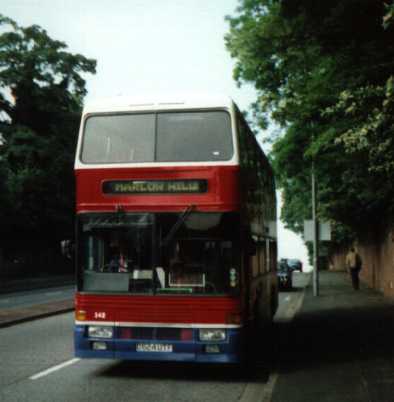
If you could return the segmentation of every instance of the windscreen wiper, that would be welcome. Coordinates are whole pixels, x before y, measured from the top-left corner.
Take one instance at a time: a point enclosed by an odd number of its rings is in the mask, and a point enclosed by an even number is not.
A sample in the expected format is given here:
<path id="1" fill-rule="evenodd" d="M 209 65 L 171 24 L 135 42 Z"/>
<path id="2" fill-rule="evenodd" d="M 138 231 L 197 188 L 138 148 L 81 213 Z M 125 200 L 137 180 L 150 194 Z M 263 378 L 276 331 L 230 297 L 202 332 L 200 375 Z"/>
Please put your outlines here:
<path id="1" fill-rule="evenodd" d="M 163 247 L 167 246 L 171 240 L 172 240 L 176 233 L 196 206 L 192 205 L 189 205 L 183 212 L 179 217 L 175 224 L 174 224 L 170 230 L 167 235 L 161 243 L 160 246 Z"/>

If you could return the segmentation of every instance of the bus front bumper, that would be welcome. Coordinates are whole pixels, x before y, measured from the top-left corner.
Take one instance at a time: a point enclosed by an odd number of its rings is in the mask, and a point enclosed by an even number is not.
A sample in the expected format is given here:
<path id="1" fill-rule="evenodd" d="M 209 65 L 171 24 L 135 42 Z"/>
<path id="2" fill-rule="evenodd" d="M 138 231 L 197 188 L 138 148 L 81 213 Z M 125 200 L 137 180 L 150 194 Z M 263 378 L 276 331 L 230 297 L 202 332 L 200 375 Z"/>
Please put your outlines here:
<path id="1" fill-rule="evenodd" d="M 110 339 L 92 338 L 87 335 L 87 326 L 83 325 L 76 325 L 74 335 L 75 353 L 76 357 L 85 358 L 102 358 L 141 361 L 167 361 L 182 362 L 215 363 L 231 364 L 240 362 L 241 338 L 241 329 L 226 329 L 226 339 L 219 342 L 203 342 L 198 339 L 198 329 L 193 329 L 193 335 L 191 340 L 163 340 L 141 339 L 121 339 L 117 337 L 117 332 L 114 327 L 114 337 Z"/>

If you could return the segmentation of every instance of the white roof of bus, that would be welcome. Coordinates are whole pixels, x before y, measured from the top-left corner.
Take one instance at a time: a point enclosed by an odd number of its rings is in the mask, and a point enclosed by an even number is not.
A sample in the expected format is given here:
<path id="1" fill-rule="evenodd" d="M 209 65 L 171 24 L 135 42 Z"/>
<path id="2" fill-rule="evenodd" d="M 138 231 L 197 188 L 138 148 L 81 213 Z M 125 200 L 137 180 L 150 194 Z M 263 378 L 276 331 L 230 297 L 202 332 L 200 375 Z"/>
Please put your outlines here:
<path id="1" fill-rule="evenodd" d="M 203 94 L 190 94 L 182 95 L 172 94 L 170 95 L 154 95 L 132 96 L 128 97 L 124 96 L 120 96 L 111 98 L 106 98 L 89 101 L 85 104 L 83 113 L 109 112 L 114 111 L 127 111 L 148 110 L 177 109 L 214 108 L 220 107 L 231 108 L 234 104 L 231 98 L 227 96 L 217 94 L 215 95 L 211 94 L 207 95 Z"/>

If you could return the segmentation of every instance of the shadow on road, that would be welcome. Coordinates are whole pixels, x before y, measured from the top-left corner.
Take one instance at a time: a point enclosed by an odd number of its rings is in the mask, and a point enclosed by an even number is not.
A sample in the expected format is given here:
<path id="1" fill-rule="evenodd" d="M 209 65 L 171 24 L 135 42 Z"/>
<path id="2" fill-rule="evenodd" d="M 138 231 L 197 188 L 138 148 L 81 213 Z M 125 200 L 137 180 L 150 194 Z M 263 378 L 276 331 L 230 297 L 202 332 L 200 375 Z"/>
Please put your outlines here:
<path id="1" fill-rule="evenodd" d="M 268 373 L 264 370 L 258 367 L 252 371 L 245 371 L 235 366 L 227 365 L 214 365 L 187 363 L 161 362 L 140 362 L 120 361 L 100 371 L 96 372 L 96 376 L 111 377 L 138 378 L 143 378 L 167 380 L 183 380 L 197 382 L 217 381 L 220 382 L 266 382 L 268 378 Z"/>

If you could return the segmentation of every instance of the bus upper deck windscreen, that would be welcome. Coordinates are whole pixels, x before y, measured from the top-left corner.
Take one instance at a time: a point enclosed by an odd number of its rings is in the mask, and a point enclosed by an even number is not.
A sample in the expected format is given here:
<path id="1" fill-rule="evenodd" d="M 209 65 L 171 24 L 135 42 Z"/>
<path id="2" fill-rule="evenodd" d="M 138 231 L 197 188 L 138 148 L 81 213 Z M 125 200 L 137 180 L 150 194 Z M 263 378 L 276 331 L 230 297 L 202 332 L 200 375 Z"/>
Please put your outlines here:
<path id="1" fill-rule="evenodd" d="M 84 128 L 81 157 L 81 161 L 88 164 L 115 163 L 170 162 L 185 161 L 195 162 L 202 161 L 223 161 L 231 159 L 233 152 L 233 147 L 230 114 L 224 111 L 199 111 L 197 112 L 170 112 L 90 115 L 87 119 Z"/>

